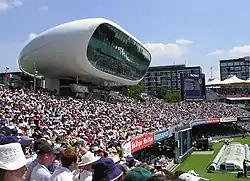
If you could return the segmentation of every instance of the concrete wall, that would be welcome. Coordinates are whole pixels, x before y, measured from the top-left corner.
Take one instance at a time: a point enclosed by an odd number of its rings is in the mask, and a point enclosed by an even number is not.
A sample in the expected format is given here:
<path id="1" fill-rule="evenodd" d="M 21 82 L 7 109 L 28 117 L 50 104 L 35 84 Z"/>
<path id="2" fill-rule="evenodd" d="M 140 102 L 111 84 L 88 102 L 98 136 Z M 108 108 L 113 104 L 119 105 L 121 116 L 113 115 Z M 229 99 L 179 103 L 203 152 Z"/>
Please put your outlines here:
<path id="1" fill-rule="evenodd" d="M 45 78 L 45 88 L 49 89 L 50 90 L 55 90 L 56 88 L 58 94 L 60 90 L 60 83 L 59 79 L 53 79 Z"/>

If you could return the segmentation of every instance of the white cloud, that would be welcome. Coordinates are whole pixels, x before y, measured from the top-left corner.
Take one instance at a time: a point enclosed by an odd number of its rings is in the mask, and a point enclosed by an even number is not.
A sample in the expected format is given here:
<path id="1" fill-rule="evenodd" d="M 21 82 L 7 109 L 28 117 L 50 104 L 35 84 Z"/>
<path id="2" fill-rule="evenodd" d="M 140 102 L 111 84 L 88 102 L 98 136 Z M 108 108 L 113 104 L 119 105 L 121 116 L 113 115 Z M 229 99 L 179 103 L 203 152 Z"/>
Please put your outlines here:
<path id="1" fill-rule="evenodd" d="M 145 45 L 150 51 L 152 55 L 152 64 L 154 65 L 158 65 L 169 64 L 165 61 L 167 60 L 171 64 L 180 58 L 188 52 L 188 45 L 192 43 L 193 42 L 189 40 L 179 39 L 180 40 L 176 40 L 175 43 L 146 43 Z M 178 63 L 177 61 L 176 63 Z"/>
<path id="2" fill-rule="evenodd" d="M 23 5 L 23 3 L 22 2 L 18 0 L 14 0 L 12 4 L 14 6 L 18 7 Z"/>
<path id="3" fill-rule="evenodd" d="M 215 57 L 220 56 L 224 54 L 224 51 L 222 50 L 215 50 L 217 51 L 210 52 L 206 55 L 209 56 L 214 56 Z"/>
<path id="4" fill-rule="evenodd" d="M 22 1 L 18 0 L 0 0 L 0 11 L 5 11 L 12 8 L 17 7 L 19 7 L 23 5 Z"/>
<path id="5" fill-rule="evenodd" d="M 153 58 L 160 57 L 164 56 L 168 58 L 178 58 L 182 56 L 186 51 L 186 46 L 181 46 L 185 44 L 189 44 L 192 42 L 188 40 L 186 40 L 180 39 L 182 40 L 176 40 L 176 43 L 149 43 L 145 44 L 146 46 L 151 52 L 153 56 Z"/>
<path id="6" fill-rule="evenodd" d="M 153 55 L 155 59 L 155 57 L 160 57 L 165 56 L 169 58 L 177 58 L 183 55 L 184 54 L 184 50 L 177 44 L 173 43 L 166 43 L 168 44 L 160 43 L 147 43 L 146 45 Z"/>
<path id="7" fill-rule="evenodd" d="M 245 45 L 241 46 L 236 46 L 229 50 L 229 52 L 228 52 L 230 57 L 237 58 L 241 57 L 250 56 L 250 45 Z"/>
<path id="8" fill-rule="evenodd" d="M 225 50 L 217 50 L 213 52 L 208 53 L 207 56 L 219 57 L 220 56 L 225 59 L 232 58 L 239 58 L 243 57 L 250 56 L 250 45 L 242 45 L 240 46 L 235 46 L 230 49 L 223 51 Z"/>
<path id="9" fill-rule="evenodd" d="M 189 40 L 183 39 L 177 39 L 176 42 L 176 44 L 185 45 L 192 44 L 193 42 Z"/>
<path id="10" fill-rule="evenodd" d="M 47 6 L 41 6 L 39 9 L 42 11 L 46 11 L 50 8 Z"/>
<path id="11" fill-rule="evenodd" d="M 30 41 L 36 37 L 37 37 L 37 34 L 35 33 L 30 33 L 28 37 L 28 41 Z"/>

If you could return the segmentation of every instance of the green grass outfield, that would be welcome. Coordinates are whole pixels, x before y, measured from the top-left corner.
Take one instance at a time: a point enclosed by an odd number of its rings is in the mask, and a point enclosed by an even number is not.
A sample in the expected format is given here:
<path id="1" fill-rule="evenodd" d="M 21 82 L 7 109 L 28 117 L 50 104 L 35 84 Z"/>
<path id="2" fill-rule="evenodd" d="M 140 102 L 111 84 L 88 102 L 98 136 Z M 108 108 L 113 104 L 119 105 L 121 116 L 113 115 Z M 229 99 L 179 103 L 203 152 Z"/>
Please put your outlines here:
<path id="1" fill-rule="evenodd" d="M 250 181 L 250 178 L 248 178 L 240 179 L 236 178 L 236 174 L 218 173 L 207 173 L 206 167 L 211 163 L 219 151 L 221 147 L 223 144 L 223 142 L 218 142 L 220 143 L 216 143 L 213 145 L 214 151 L 214 153 L 210 155 L 192 155 L 187 158 L 183 163 L 176 168 L 174 172 L 180 170 L 180 171 L 184 171 L 186 172 L 190 170 L 194 170 L 197 173 L 202 177 L 210 179 L 213 181 L 246 181 L 246 180 Z M 250 144 L 250 137 L 247 137 L 243 139 L 241 138 L 234 138 L 233 141 L 239 142 L 243 144 Z"/>

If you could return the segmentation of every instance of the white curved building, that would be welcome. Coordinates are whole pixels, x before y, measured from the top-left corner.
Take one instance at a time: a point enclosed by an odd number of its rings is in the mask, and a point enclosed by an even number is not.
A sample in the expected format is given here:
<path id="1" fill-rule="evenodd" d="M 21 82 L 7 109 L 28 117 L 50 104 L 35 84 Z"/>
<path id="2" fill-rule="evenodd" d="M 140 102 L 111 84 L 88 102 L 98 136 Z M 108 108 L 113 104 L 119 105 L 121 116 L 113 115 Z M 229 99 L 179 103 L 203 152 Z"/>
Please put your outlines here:
<path id="1" fill-rule="evenodd" d="M 31 75 L 35 75 L 35 70 L 40 74 L 51 79 L 76 79 L 78 76 L 78 79 L 86 82 L 94 82 L 99 83 L 104 81 L 117 83 L 121 85 L 135 85 L 143 78 L 146 73 L 151 61 L 151 55 L 148 49 L 138 40 L 118 25 L 108 20 L 101 18 L 93 18 L 89 19 L 86 19 L 74 21 L 57 26 L 42 33 L 28 43 L 21 51 L 18 62 L 20 68 L 23 72 Z"/>

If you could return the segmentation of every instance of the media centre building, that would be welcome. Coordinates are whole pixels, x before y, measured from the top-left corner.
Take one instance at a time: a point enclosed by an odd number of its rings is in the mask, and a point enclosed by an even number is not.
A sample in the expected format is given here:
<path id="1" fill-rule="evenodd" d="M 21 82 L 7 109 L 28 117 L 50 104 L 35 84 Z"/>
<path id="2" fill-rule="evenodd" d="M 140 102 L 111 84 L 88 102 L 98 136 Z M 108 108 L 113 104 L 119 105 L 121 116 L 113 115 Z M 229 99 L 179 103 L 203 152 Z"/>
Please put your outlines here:
<path id="1" fill-rule="evenodd" d="M 18 60 L 19 66 L 22 72 L 38 79 L 42 77 L 45 79 L 44 88 L 51 90 L 56 90 L 62 95 L 72 92 L 88 92 L 91 85 L 110 86 L 137 85 L 140 82 L 148 70 L 151 60 L 151 54 L 147 48 L 137 39 L 121 27 L 113 22 L 102 18 L 91 18 L 87 19 L 78 20 L 59 25 L 48 30 L 42 33 L 29 42 L 21 51 Z"/>

